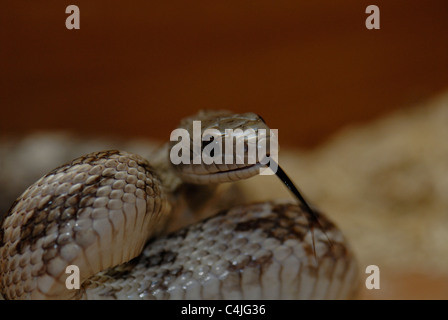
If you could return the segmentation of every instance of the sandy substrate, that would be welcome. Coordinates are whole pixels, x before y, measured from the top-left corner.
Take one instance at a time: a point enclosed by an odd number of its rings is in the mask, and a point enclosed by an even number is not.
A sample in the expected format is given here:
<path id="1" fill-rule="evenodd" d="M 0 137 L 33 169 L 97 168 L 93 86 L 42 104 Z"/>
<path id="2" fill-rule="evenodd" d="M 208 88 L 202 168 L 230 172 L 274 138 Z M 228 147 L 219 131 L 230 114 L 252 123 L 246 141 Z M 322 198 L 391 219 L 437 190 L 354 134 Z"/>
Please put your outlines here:
<path id="1" fill-rule="evenodd" d="M 307 151 L 280 149 L 279 163 L 301 189 L 311 203 L 322 209 L 343 230 L 357 255 L 363 282 L 365 266 L 375 264 L 381 269 L 381 289 L 374 290 L 361 289 L 359 298 L 405 299 L 426 298 L 448 298 L 448 142 L 448 93 L 414 108 L 406 109 L 371 123 L 347 128 L 316 149 Z M 150 159 L 157 144 L 147 141 L 121 141 L 106 139 L 87 139 L 64 133 L 38 133 L 24 138 L 3 137 L 0 142 L 0 212 L 4 212 L 25 187 L 53 168 L 87 152 L 116 148 L 138 153 Z M 274 176 L 260 176 L 249 180 L 237 183 L 236 187 L 241 189 L 248 201 L 290 197 L 289 193 Z"/>

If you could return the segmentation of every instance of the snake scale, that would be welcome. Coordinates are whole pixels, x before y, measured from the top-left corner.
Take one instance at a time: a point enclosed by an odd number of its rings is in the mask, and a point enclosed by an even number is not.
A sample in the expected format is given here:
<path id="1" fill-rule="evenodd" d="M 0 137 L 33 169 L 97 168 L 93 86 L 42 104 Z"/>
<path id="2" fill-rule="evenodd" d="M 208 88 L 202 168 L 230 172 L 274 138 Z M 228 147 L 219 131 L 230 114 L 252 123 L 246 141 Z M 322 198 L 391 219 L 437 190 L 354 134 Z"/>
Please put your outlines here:
<path id="1" fill-rule="evenodd" d="M 343 299 L 352 297 L 357 287 L 357 263 L 341 231 L 323 214 L 299 201 L 280 200 L 229 207 L 205 219 L 170 233 L 166 232 L 173 220 L 185 213 L 189 196 L 181 190 L 195 190 L 199 199 L 203 199 L 205 210 L 212 212 L 213 208 L 206 207 L 206 197 L 212 197 L 217 183 L 246 179 L 258 174 L 261 164 L 217 165 L 171 165 L 167 152 L 172 145 L 168 144 L 160 151 L 160 160 L 150 163 L 139 155 L 115 150 L 91 153 L 76 159 L 51 171 L 24 191 L 0 222 L 0 294 L 6 299 Z M 217 129 L 224 133 L 224 128 L 268 128 L 263 119 L 254 113 L 236 114 L 225 111 L 204 111 L 183 120 L 178 127 L 192 131 L 192 120 L 202 120 L 203 131 L 209 128 Z M 74 264 L 79 267 L 81 288 L 68 290 L 66 267 Z"/>

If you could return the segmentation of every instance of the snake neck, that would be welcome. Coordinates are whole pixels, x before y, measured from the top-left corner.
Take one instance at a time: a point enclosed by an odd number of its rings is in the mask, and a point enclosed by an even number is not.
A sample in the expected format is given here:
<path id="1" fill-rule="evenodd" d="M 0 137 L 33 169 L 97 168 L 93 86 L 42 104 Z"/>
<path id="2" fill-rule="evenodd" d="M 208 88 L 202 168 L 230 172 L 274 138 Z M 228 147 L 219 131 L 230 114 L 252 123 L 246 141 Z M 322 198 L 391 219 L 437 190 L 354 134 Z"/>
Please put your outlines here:
<path id="1" fill-rule="evenodd" d="M 168 233 L 179 229 L 196 222 L 204 216 L 204 211 L 211 210 L 212 204 L 215 198 L 215 192 L 217 188 L 216 184 L 202 185 L 191 184 L 182 180 L 180 176 L 171 163 L 169 156 L 170 144 L 166 143 L 157 150 L 148 160 L 162 183 L 168 197 L 171 207 L 170 219 L 164 233 Z"/>
<path id="2" fill-rule="evenodd" d="M 165 143 L 154 155 L 150 160 L 151 166 L 153 166 L 157 175 L 160 179 L 166 191 L 171 194 L 177 194 L 183 182 L 179 176 L 175 171 L 173 167 L 169 158 L 169 150 L 170 146 L 169 143 Z"/>

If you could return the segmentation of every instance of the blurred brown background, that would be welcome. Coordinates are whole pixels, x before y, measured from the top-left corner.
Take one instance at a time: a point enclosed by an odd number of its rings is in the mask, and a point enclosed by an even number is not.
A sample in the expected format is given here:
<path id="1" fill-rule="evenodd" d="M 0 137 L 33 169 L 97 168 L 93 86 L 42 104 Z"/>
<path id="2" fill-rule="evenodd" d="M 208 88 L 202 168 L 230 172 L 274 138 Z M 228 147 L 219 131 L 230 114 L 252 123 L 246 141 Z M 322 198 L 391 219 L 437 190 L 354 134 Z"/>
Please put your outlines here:
<path id="1" fill-rule="evenodd" d="M 44 1 L 34 2 L 21 0 L 2 3 L 0 14 L 0 103 L 2 110 L 0 121 L 0 135 L 58 129 L 96 135 L 116 135 L 126 138 L 139 136 L 166 140 L 181 118 L 203 108 L 224 108 L 239 112 L 253 111 L 261 114 L 271 127 L 279 129 L 281 146 L 314 147 L 344 126 L 358 122 L 367 122 L 399 108 L 410 107 L 448 88 L 448 4 L 447 0 L 365 1 L 360 0 L 332 1 L 172 1 L 168 2 L 154 1 Z M 384 278 L 395 285 L 392 289 L 379 292 L 363 292 L 362 298 L 446 298 L 448 279 L 434 279 L 424 275 L 386 274 Z M 81 12 L 81 30 L 65 29 L 65 8 L 72 3 L 78 5 Z M 378 5 L 381 11 L 381 30 L 365 29 L 366 7 L 371 4 Z"/>
<path id="2" fill-rule="evenodd" d="M 238 112 L 253 111 L 262 115 L 272 127 L 280 129 L 280 145 L 313 146 L 344 125 L 357 121 L 366 121 L 398 107 L 408 106 L 437 92 L 448 85 L 448 4 L 445 0 L 369 1 L 350 0 L 342 2 L 322 1 L 195 1 L 184 2 L 126 1 L 12 1 L 2 4 L 0 15 L 0 71 L 1 133 L 15 133 L 40 129 L 67 129 L 77 132 L 153 137 L 165 140 L 181 118 L 203 108 L 227 108 Z M 78 5 L 81 13 L 81 30 L 65 29 L 65 8 L 72 3 Z M 377 4 L 381 11 L 381 30 L 365 29 L 365 9 L 370 4 Z"/>

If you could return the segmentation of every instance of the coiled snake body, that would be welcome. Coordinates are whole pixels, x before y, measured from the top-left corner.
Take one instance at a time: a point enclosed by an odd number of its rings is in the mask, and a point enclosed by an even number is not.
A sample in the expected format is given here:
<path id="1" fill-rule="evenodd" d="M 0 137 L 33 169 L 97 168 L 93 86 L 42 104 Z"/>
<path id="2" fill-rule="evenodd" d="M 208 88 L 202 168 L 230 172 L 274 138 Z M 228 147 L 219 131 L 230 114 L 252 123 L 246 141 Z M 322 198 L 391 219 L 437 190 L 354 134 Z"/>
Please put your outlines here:
<path id="1" fill-rule="evenodd" d="M 212 184 L 247 178 L 257 174 L 261 165 L 181 165 L 174 168 L 168 160 L 167 147 L 162 149 L 160 160 L 152 163 L 135 154 L 114 150 L 89 154 L 53 170 L 28 188 L 16 201 L 0 223 L 0 294 L 7 299 L 269 299 L 317 299 L 350 298 L 356 288 L 356 262 L 341 233 L 325 216 L 313 209 L 316 219 L 312 219 L 303 205 L 293 201 L 274 201 L 232 207 L 202 221 L 167 235 L 165 231 L 172 220 L 185 210 L 185 194 L 179 190 L 191 187 L 188 183 L 201 184 L 197 192 L 205 192 L 204 197 L 213 193 Z M 192 119 L 202 120 L 203 130 L 214 128 L 224 132 L 224 128 L 267 128 L 261 118 L 251 113 L 237 115 L 224 112 L 203 112 L 182 122 L 181 127 L 191 130 Z M 80 269 L 81 289 L 75 290 L 66 288 L 66 267 L 74 264 Z"/>

